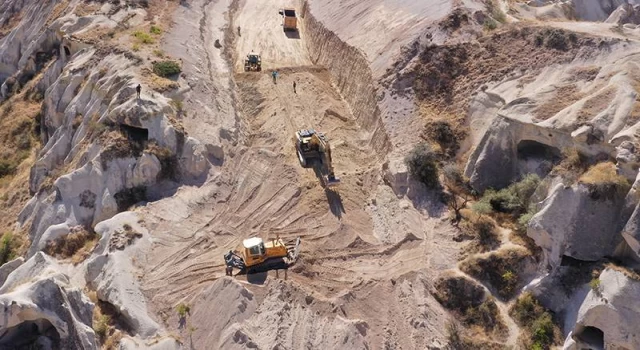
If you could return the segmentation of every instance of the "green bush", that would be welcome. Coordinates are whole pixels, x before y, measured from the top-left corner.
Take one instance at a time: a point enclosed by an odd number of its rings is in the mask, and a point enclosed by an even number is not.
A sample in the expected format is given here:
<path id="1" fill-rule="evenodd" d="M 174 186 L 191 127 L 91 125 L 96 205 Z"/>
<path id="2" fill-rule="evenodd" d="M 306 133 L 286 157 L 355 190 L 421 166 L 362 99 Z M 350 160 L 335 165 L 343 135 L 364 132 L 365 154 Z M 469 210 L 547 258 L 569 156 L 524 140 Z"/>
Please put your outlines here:
<path id="1" fill-rule="evenodd" d="M 168 61 L 153 62 L 153 72 L 158 75 L 162 77 L 169 77 L 181 73 L 181 67 L 176 61 Z"/>
<path id="2" fill-rule="evenodd" d="M 538 344 L 543 348 L 549 345 L 553 342 L 555 324 L 554 324 L 551 316 L 548 312 L 544 312 L 543 314 L 534 321 L 531 327 L 533 344 Z"/>
<path id="3" fill-rule="evenodd" d="M 405 164 L 407 165 L 410 174 L 412 178 L 423 183 L 429 188 L 437 188 L 439 185 L 438 174 L 437 157 L 435 153 L 429 145 L 425 143 L 421 143 L 416 146 L 405 159 Z"/>
<path id="4" fill-rule="evenodd" d="M 525 213 L 529 206 L 529 200 L 540 182 L 539 176 L 535 174 L 527 174 L 521 181 L 514 183 L 508 187 L 497 191 L 490 189 L 486 191 L 481 200 L 483 202 L 490 204 L 493 210 L 500 212 L 518 215 Z"/>
<path id="5" fill-rule="evenodd" d="M 13 175 L 16 171 L 18 166 L 19 165 L 14 162 L 12 162 L 8 160 L 0 160 L 0 178 L 1 178 L 8 175 Z"/>
<path id="6" fill-rule="evenodd" d="M 498 24 L 494 19 L 490 18 L 486 18 L 484 22 L 484 29 L 488 31 L 494 30 L 497 28 Z"/>
<path id="7" fill-rule="evenodd" d="M 140 31 L 135 31 L 133 34 L 133 35 L 140 43 L 145 44 L 153 44 L 155 41 L 152 36 L 148 33 L 147 33 Z"/>
<path id="8" fill-rule="evenodd" d="M 149 32 L 152 34 L 159 35 L 162 33 L 162 29 L 160 27 L 153 25 L 150 28 Z"/>
<path id="9" fill-rule="evenodd" d="M 0 266 L 9 261 L 13 260 L 16 256 L 15 249 L 16 249 L 14 239 L 12 233 L 5 233 L 2 237 L 0 241 Z"/>
<path id="10" fill-rule="evenodd" d="M 519 297 L 510 310 L 510 314 L 514 319 L 524 330 L 525 343 L 528 345 L 527 348 L 534 349 L 548 349 L 555 341 L 557 331 L 557 327 L 553 321 L 551 314 L 541 306 L 531 293 L 525 293 Z"/>

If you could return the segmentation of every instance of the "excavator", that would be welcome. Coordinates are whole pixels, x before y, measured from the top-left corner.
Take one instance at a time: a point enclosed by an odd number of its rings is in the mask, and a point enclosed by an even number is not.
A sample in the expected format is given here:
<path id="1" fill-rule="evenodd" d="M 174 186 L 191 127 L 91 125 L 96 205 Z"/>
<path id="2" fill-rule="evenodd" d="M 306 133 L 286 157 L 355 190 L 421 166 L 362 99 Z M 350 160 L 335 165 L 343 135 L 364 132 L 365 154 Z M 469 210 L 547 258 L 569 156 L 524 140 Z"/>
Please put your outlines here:
<path id="1" fill-rule="evenodd" d="M 302 167 L 306 168 L 312 166 L 320 172 L 324 187 L 334 187 L 340 183 L 340 179 L 335 175 L 332 163 L 331 148 L 328 140 L 324 134 L 311 129 L 303 129 L 296 131 L 294 141 L 299 161 Z"/>
<path id="2" fill-rule="evenodd" d="M 286 270 L 296 262 L 299 254 L 300 244 L 300 238 L 297 237 L 294 245 L 289 247 L 278 237 L 274 239 L 264 242 L 262 238 L 258 237 L 252 237 L 242 241 L 242 248 L 240 252 L 229 251 L 224 257 L 226 265 L 226 275 L 232 276 L 234 268 L 240 269 L 237 275 L 251 274 L 269 271 L 270 270 Z"/>

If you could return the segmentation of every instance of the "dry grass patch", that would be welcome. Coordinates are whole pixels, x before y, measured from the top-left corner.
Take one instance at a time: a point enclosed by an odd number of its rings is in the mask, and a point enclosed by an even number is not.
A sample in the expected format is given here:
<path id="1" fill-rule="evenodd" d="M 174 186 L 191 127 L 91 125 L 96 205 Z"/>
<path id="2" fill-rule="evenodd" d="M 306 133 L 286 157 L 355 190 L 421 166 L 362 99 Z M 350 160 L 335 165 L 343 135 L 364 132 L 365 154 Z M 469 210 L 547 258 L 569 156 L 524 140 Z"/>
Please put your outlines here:
<path id="1" fill-rule="evenodd" d="M 462 271 L 475 278 L 485 283 L 494 290 L 496 295 L 505 300 L 511 299 L 517 293 L 518 289 L 523 283 L 522 278 L 519 273 L 524 270 L 527 265 L 535 261 L 532 252 L 523 247 L 503 249 L 491 253 L 474 256 L 460 262 L 459 267 Z"/>
<path id="2" fill-rule="evenodd" d="M 450 310 L 463 325 L 479 330 L 483 333 L 492 337 L 501 337 L 506 327 L 503 322 L 496 304 L 492 297 L 487 297 L 483 288 L 467 278 L 460 276 L 443 277 L 436 281 L 434 296 L 444 307 Z"/>
<path id="3" fill-rule="evenodd" d="M 540 121 L 549 119 L 554 116 L 559 112 L 568 107 L 582 98 L 583 94 L 579 92 L 575 84 L 568 85 L 557 87 L 555 95 L 550 99 L 539 106 L 533 111 L 534 117 Z"/>
<path id="4" fill-rule="evenodd" d="M 616 167 L 612 162 L 602 162 L 593 166 L 579 178 L 579 182 L 586 185 L 589 189 L 593 199 L 609 199 L 614 197 L 617 195 L 623 195 L 627 193 L 630 187 L 629 181 L 624 176 L 617 174 Z"/>
<path id="5" fill-rule="evenodd" d="M 51 241 L 48 241 L 44 250 L 48 254 L 55 257 L 63 259 L 70 259 L 73 264 L 77 264 L 85 260 L 90 255 L 98 241 L 99 237 L 95 232 L 91 232 L 81 226 L 77 226 L 72 228 L 68 234 Z"/>
<path id="6" fill-rule="evenodd" d="M 618 91 L 615 87 L 610 86 L 600 91 L 595 95 L 586 100 L 582 108 L 578 113 L 577 123 L 586 123 L 590 121 L 599 113 L 608 107 L 611 102 L 615 97 Z"/>
<path id="7" fill-rule="evenodd" d="M 468 247 L 468 253 L 480 253 L 493 250 L 499 247 L 500 241 L 498 234 L 498 228 L 494 220 L 487 216 L 483 215 L 473 220 L 466 220 L 462 223 L 461 227 L 464 233 L 474 238 L 474 242 Z"/>
<path id="8" fill-rule="evenodd" d="M 123 334 L 122 329 L 126 330 L 127 328 L 125 324 L 120 321 L 120 315 L 115 307 L 109 303 L 97 299 L 94 291 L 89 291 L 88 294 L 91 299 L 91 292 L 96 301 L 92 300 L 95 304 L 93 312 L 93 329 L 97 336 L 103 350 L 115 350 L 119 348 L 119 344 Z"/>

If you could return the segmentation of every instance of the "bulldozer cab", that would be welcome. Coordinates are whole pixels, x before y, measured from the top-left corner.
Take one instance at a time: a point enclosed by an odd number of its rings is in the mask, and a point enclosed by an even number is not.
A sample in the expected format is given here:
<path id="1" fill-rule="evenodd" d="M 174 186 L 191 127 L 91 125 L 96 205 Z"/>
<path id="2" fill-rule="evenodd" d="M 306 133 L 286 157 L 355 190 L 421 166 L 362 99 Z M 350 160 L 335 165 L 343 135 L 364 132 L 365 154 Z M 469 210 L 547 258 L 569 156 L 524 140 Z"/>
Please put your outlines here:
<path id="1" fill-rule="evenodd" d="M 258 237 L 254 237 L 252 238 L 246 239 L 243 241 L 244 253 L 244 259 L 247 266 L 251 266 L 262 262 L 265 258 L 265 248 L 264 243 L 262 239 Z"/>

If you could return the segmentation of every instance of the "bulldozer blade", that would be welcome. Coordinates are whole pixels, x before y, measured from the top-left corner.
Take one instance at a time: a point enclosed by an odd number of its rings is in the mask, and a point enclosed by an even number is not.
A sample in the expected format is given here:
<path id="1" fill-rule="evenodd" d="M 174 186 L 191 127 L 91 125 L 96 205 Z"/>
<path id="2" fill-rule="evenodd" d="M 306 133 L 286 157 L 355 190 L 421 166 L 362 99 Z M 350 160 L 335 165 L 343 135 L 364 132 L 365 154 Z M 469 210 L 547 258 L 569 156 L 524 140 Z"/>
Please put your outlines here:
<path id="1" fill-rule="evenodd" d="M 291 258 L 292 261 L 295 262 L 297 261 L 299 254 L 301 240 L 300 237 L 297 237 L 296 240 L 295 247 L 294 245 L 293 252 Z"/>

